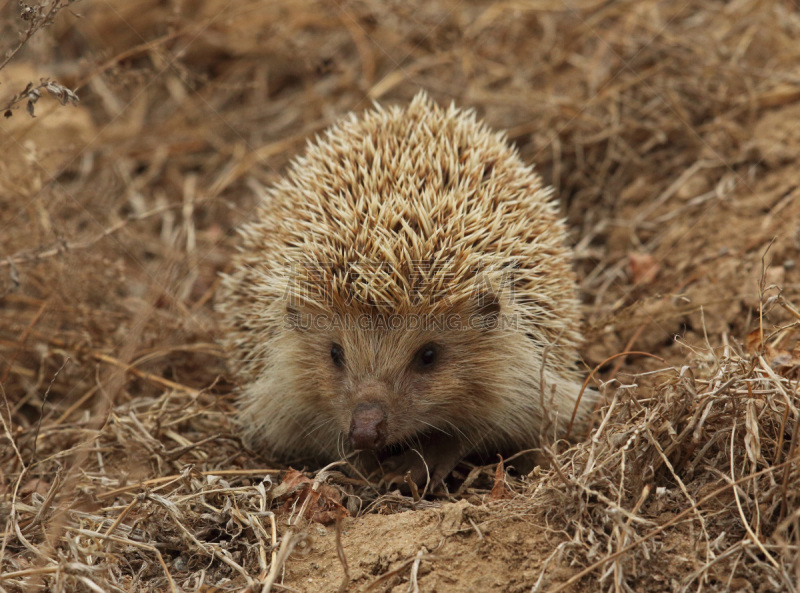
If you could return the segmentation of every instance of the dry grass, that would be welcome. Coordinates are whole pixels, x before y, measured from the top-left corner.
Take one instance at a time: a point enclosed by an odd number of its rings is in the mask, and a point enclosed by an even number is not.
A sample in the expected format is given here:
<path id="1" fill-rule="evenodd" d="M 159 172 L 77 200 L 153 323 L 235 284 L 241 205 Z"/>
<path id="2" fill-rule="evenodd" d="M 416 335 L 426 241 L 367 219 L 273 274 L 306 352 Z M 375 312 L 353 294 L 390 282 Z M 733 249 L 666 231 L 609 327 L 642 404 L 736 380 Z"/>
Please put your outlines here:
<path id="1" fill-rule="evenodd" d="M 0 105 L 15 107 L 0 129 L 0 591 L 278 590 L 391 590 L 463 590 L 435 576 L 461 577 L 436 560 L 449 545 L 462 545 L 461 554 L 492 544 L 491 524 L 512 531 L 532 521 L 543 534 L 530 571 L 516 573 L 510 590 L 701 591 L 796 591 L 800 580 L 798 324 L 800 241 L 795 237 L 800 179 L 792 168 L 800 143 L 793 121 L 800 119 L 800 13 L 789 1 L 484 2 L 447 0 L 417 2 L 297 1 L 84 2 L 68 5 L 30 34 L 14 3 L 2 3 L 1 42 L 12 58 L 0 72 Z M 598 371 L 608 400 L 587 442 L 546 452 L 552 465 L 526 476 L 505 475 L 510 500 L 492 500 L 495 467 L 463 467 L 452 496 L 422 499 L 382 493 L 331 468 L 310 473 L 310 481 L 282 482 L 286 466 L 246 450 L 230 420 L 235 384 L 215 343 L 214 291 L 236 243 L 231 230 L 248 217 L 261 186 L 271 183 L 306 139 L 349 110 L 363 110 L 371 100 L 406 102 L 422 86 L 437 100 L 475 107 L 492 126 L 503 129 L 561 195 L 574 235 L 588 319 L 586 359 L 593 366 L 622 351 L 644 350 L 668 361 L 621 356 Z M 333 521 L 345 507 L 351 515 L 378 513 L 388 526 L 406 510 L 453 509 L 446 499 L 482 505 L 463 532 L 365 571 L 352 550 L 360 519 L 346 519 L 333 553 L 337 568 L 327 588 L 314 589 L 291 570 L 318 542 L 311 517 Z M 24 111 L 32 87 L 75 89 L 80 104 L 60 106 L 58 93 L 36 99 L 34 120 Z M 373 548 L 392 544 L 376 536 Z"/>
<path id="2" fill-rule="evenodd" d="M 652 559 L 660 555 L 670 531 L 686 534 L 690 543 L 672 559 L 693 567 L 680 582 L 682 588 L 709 586 L 740 590 L 744 583 L 763 583 L 767 590 L 794 591 L 800 575 L 800 541 L 798 537 L 800 474 L 797 462 L 800 416 L 797 384 L 799 352 L 779 351 L 760 342 L 748 356 L 727 345 L 719 357 L 708 354 L 708 366 L 701 379 L 689 366 L 661 371 L 657 387 L 644 391 L 634 382 L 616 385 L 598 428 L 592 432 L 591 439 L 554 459 L 555 470 L 534 485 L 522 504 L 556 509 L 549 517 L 562 523 L 580 545 L 564 553 L 575 555 L 589 565 L 552 591 L 566 590 L 571 583 L 597 570 L 600 582 L 621 591 L 651 568 Z M 795 344 L 800 323 L 796 321 L 779 336 L 782 340 L 794 333 Z M 792 305 L 784 304 L 799 321 L 800 314 Z"/>

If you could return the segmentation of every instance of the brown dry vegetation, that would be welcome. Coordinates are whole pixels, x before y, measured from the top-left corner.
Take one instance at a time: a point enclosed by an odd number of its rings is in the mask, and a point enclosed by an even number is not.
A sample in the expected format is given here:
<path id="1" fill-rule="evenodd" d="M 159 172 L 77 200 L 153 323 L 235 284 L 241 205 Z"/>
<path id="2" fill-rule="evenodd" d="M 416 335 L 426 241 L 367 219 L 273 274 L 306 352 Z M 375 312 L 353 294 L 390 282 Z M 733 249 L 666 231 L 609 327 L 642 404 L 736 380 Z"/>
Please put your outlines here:
<path id="1" fill-rule="evenodd" d="M 0 591 L 339 591 L 797 591 L 800 574 L 800 350 L 797 346 L 800 296 L 800 8 L 790 0 L 684 1 L 356 1 L 84 0 L 59 11 L 0 70 L 0 108 L 45 76 L 78 92 L 80 104 L 63 106 L 43 88 L 31 119 L 21 99 L 0 126 Z M 230 420 L 235 383 L 215 342 L 214 290 L 236 244 L 233 229 L 249 216 L 261 187 L 272 182 L 305 141 L 347 111 L 365 109 L 371 101 L 406 102 L 422 87 L 439 101 L 469 106 L 509 137 L 557 190 L 573 232 L 586 316 L 585 360 L 607 398 L 587 441 L 543 452 L 544 465 L 522 474 L 507 463 L 505 472 L 462 464 L 450 484 L 453 494 L 421 500 L 377 491 L 330 468 L 282 483 L 285 466 L 244 449 Z M 15 3 L 0 2 L 2 51 L 13 50 L 28 27 Z M 338 496 L 352 515 L 337 527 L 308 521 L 335 517 Z"/>

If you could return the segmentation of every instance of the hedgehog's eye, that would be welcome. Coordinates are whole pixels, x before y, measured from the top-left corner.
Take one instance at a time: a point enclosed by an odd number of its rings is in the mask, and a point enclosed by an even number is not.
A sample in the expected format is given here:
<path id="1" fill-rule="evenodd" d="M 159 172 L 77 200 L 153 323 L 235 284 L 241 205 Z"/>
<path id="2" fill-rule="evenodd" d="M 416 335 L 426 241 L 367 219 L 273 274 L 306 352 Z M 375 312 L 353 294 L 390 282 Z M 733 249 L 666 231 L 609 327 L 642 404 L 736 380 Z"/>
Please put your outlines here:
<path id="1" fill-rule="evenodd" d="M 332 360 L 337 367 L 342 368 L 344 365 L 344 352 L 342 347 L 338 344 L 334 343 L 331 348 L 330 353 Z"/>
<path id="2" fill-rule="evenodd" d="M 417 367 L 421 370 L 426 370 L 432 368 L 438 359 L 439 357 L 439 347 L 433 343 L 428 343 L 420 348 L 415 355 L 415 362 Z"/>

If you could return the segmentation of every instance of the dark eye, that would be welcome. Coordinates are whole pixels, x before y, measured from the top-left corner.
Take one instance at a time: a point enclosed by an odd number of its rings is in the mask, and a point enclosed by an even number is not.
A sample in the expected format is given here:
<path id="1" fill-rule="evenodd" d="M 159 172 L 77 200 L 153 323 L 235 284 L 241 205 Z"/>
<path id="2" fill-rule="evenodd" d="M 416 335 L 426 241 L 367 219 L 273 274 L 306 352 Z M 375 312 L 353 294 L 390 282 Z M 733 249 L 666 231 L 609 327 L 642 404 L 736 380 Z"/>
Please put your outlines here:
<path id="1" fill-rule="evenodd" d="M 332 360 L 336 366 L 342 368 L 344 365 L 344 352 L 342 347 L 338 344 L 334 343 L 331 348 L 330 353 Z"/>
<path id="2" fill-rule="evenodd" d="M 429 369 L 436 363 L 439 354 L 439 350 L 436 344 L 429 343 L 419 349 L 415 357 L 417 365 L 420 369 Z"/>

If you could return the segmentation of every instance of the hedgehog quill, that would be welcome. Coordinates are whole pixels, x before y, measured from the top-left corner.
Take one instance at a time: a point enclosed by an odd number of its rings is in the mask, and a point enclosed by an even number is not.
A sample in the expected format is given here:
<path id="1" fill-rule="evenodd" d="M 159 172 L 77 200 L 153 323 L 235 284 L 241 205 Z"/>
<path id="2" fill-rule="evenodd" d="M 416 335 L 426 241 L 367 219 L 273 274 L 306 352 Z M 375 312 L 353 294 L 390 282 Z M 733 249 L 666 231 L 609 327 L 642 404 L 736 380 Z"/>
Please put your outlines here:
<path id="1" fill-rule="evenodd" d="M 499 133 L 493 132 L 470 111 L 439 107 L 422 92 L 405 108 L 376 108 L 360 116 L 350 115 L 318 138 L 291 165 L 286 176 L 268 191 L 253 220 L 241 228 L 242 245 L 221 287 L 218 305 L 227 325 L 223 343 L 242 381 L 239 418 L 247 442 L 273 455 L 330 462 L 355 450 L 373 452 L 394 482 L 409 472 L 416 483 L 440 483 L 466 454 L 508 452 L 538 446 L 543 433 L 562 434 L 575 408 L 581 384 L 576 362 L 580 339 L 580 313 L 566 232 L 550 190 Z M 578 405 L 582 414 L 591 406 L 591 395 Z"/>

